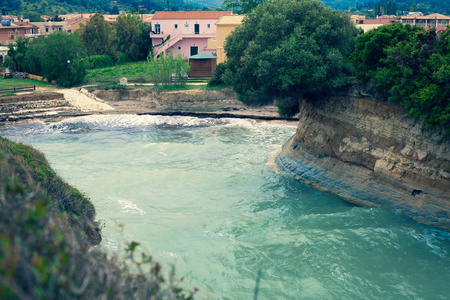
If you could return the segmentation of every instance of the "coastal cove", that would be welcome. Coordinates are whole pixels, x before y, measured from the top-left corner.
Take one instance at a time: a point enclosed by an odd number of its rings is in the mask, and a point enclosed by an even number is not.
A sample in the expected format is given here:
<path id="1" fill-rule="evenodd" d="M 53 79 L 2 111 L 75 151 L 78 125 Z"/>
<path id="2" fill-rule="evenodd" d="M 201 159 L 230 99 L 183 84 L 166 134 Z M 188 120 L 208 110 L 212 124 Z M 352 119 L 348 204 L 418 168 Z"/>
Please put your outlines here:
<path id="1" fill-rule="evenodd" d="M 331 194 L 318 191 L 285 175 L 274 173 L 266 162 L 294 134 L 296 126 L 243 120 L 121 115 L 92 115 L 47 124 L 34 123 L 11 127 L 6 133 L 8 137 L 30 144 L 44 152 L 51 164 L 63 178 L 90 196 L 96 208 L 97 216 L 104 224 L 101 248 L 115 252 L 124 252 L 123 239 L 136 241 L 168 270 L 174 265 L 176 274 L 203 290 L 206 299 L 252 298 L 258 271 L 262 273 L 259 296 L 263 298 L 293 298 L 370 299 L 395 297 L 402 298 L 444 299 L 448 293 L 450 237 L 447 233 L 417 223 L 394 211 L 381 208 L 356 207 Z"/>
<path id="2" fill-rule="evenodd" d="M 412 221 L 399 207 L 388 208 L 355 206 L 328 192 L 321 192 L 290 177 L 312 183 L 294 174 L 277 174 L 266 161 L 274 155 L 278 160 L 287 153 L 301 132 L 312 132 L 304 125 L 305 119 L 324 129 L 327 125 L 317 121 L 326 119 L 308 110 L 304 103 L 299 122 L 243 120 L 239 113 L 266 114 L 276 113 L 273 108 L 240 109 L 233 96 L 219 106 L 215 100 L 206 110 L 197 112 L 214 117 L 218 113 L 236 114 L 237 119 L 178 116 L 144 115 L 137 115 L 137 107 L 156 111 L 155 104 L 162 95 L 135 90 L 131 91 L 89 91 L 91 99 L 115 109 L 98 111 L 79 108 L 69 103 L 72 113 L 86 116 L 71 118 L 51 117 L 52 122 L 32 122 L 12 124 L 0 133 L 11 139 L 29 144 L 42 151 L 60 176 L 90 197 L 103 224 L 101 248 L 108 252 L 124 253 L 123 239 L 136 241 L 168 270 L 174 265 L 177 276 L 182 277 L 202 290 L 201 297 L 226 299 L 249 298 L 253 296 L 257 273 L 261 270 L 260 298 L 345 299 L 413 298 L 445 299 L 450 291 L 447 283 L 450 279 L 450 236 L 447 232 Z M 157 108 L 163 113 L 180 115 L 195 112 L 195 108 L 183 109 L 183 105 L 198 105 L 201 96 L 186 96 L 182 92 L 169 94 L 177 109 Z M 353 116 L 372 116 L 370 112 L 352 108 Z M 360 107 L 373 105 L 367 98 Z M 392 107 L 381 104 L 374 110 Z M 320 141 L 320 137 L 312 136 L 309 141 Z M 334 109 L 342 115 L 344 110 Z"/>

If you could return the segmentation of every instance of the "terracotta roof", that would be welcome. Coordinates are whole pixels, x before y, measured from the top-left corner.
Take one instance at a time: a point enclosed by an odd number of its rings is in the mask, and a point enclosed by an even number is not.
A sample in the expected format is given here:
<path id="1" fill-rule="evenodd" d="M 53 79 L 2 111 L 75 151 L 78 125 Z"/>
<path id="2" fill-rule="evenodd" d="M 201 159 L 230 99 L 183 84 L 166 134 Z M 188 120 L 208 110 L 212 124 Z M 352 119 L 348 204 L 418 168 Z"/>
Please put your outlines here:
<path id="1" fill-rule="evenodd" d="M 164 11 L 164 12 L 159 11 L 155 13 L 152 19 L 153 20 L 160 20 L 165 19 L 163 20 L 172 19 L 219 19 L 221 16 L 226 15 L 230 15 L 233 13 L 230 11 L 182 11 L 168 12 Z"/>
<path id="2" fill-rule="evenodd" d="M 386 25 L 390 24 L 390 19 L 365 19 L 362 24 L 379 24 Z"/>
<path id="3" fill-rule="evenodd" d="M 75 18 L 71 18 L 73 19 L 66 20 L 67 25 L 69 26 L 77 22 L 84 20 L 88 21 L 90 19 L 85 18 L 77 17 Z"/>
<path id="4" fill-rule="evenodd" d="M 21 27 L 26 27 L 39 28 L 36 25 L 29 22 L 13 22 L 13 24 L 14 24 Z"/>
<path id="5" fill-rule="evenodd" d="M 446 20 L 450 19 L 450 17 L 440 14 L 434 13 L 436 14 L 432 14 L 424 16 L 402 16 L 401 19 L 419 19 L 417 20 L 424 19 L 448 19 Z"/>

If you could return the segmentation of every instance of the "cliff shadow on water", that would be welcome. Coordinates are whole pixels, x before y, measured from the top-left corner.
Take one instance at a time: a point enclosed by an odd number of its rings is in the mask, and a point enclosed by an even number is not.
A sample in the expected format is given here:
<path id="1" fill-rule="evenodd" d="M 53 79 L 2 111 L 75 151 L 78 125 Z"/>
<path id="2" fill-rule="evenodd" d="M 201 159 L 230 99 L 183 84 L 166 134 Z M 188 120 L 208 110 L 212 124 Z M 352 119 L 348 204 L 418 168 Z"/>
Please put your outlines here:
<path id="1" fill-rule="evenodd" d="M 450 231 L 450 141 L 438 134 L 427 131 L 421 123 L 405 116 L 406 112 L 403 108 L 375 98 L 364 91 L 360 86 L 354 85 L 348 90 L 311 102 L 301 100 L 298 127 L 295 135 L 285 145 L 275 160 L 276 165 L 283 171 L 318 188 L 332 192 L 357 205 L 382 206 L 400 210 L 406 215 L 419 222 Z"/>

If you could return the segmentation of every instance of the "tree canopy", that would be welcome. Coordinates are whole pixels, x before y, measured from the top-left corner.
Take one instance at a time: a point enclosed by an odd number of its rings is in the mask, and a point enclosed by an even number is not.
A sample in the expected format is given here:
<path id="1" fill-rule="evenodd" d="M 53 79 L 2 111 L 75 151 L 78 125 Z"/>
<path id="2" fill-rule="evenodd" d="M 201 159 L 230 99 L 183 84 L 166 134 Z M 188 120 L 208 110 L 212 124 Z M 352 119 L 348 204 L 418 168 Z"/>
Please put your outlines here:
<path id="1" fill-rule="evenodd" d="M 82 60 L 85 56 L 84 48 L 77 34 L 68 34 L 67 32 L 60 31 L 46 36 L 40 36 L 31 42 L 25 57 L 26 63 L 26 68 L 30 73 L 41 75 L 49 81 L 56 81 L 57 84 L 64 87 L 76 85 L 83 81 L 86 74 L 86 68 Z"/>
<path id="2" fill-rule="evenodd" d="M 296 109 L 298 98 L 312 96 L 330 89 L 341 87 L 347 84 L 348 76 L 351 72 L 351 68 L 347 58 L 352 51 L 357 30 L 351 23 L 349 17 L 324 6 L 321 2 L 317 1 L 280 0 L 272 2 L 266 2 L 260 5 L 244 19 L 243 24 L 231 33 L 226 40 L 225 49 L 227 56 L 227 69 L 224 77 L 226 82 L 231 85 L 237 93 L 240 100 L 249 104 L 262 104 L 278 99 L 278 103 L 284 106 L 289 105 L 288 110 Z M 285 99 L 291 99 L 290 103 L 286 103 Z M 283 113 L 292 114 L 293 110 Z"/>
<path id="3" fill-rule="evenodd" d="M 89 19 L 86 25 L 81 27 L 79 32 L 80 38 L 84 45 L 88 56 L 97 55 L 104 55 L 102 54 L 113 55 L 116 51 L 116 35 L 114 30 L 108 23 L 101 14 L 97 13 Z"/>
<path id="4" fill-rule="evenodd" d="M 127 14 L 122 13 L 118 18 L 115 24 L 115 28 L 117 35 L 117 47 L 118 51 L 127 54 L 129 58 L 133 61 L 141 60 L 146 58 L 149 52 L 151 45 L 151 40 L 149 35 L 151 27 L 152 26 L 144 24 L 139 15 Z"/>
<path id="5" fill-rule="evenodd" d="M 427 31 L 421 28 L 398 24 L 394 24 L 387 26 L 383 26 L 359 36 L 356 40 L 356 48 L 351 58 L 357 69 L 357 76 L 366 81 L 372 81 L 380 91 L 384 93 L 392 101 L 399 103 L 408 110 L 408 115 L 424 122 L 427 127 L 443 130 L 445 135 L 450 136 L 450 29 L 445 30 L 439 38 L 434 29 Z"/>
<path id="6" fill-rule="evenodd" d="M 223 4 L 226 10 L 227 9 L 232 10 L 239 14 L 245 14 L 249 13 L 255 9 L 258 5 L 262 3 L 266 1 L 262 0 L 224 0 Z"/>

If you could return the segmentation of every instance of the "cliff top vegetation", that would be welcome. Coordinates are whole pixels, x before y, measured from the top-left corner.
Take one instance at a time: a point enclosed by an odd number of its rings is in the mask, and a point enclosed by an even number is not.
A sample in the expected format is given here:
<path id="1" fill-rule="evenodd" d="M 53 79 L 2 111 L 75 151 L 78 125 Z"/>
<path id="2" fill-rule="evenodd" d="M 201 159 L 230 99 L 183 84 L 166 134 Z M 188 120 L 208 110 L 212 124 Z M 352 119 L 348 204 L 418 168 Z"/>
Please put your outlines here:
<path id="1" fill-rule="evenodd" d="M 224 77 L 226 83 L 232 86 L 237 93 L 240 100 L 248 104 L 263 104 L 277 100 L 281 115 L 293 115 L 298 108 L 297 97 L 313 97 L 331 88 L 336 88 L 346 85 L 351 74 L 351 67 L 347 57 L 352 51 L 357 30 L 348 17 L 339 12 L 326 7 L 319 1 L 306 1 L 281 0 L 266 2 L 257 6 L 244 20 L 242 26 L 238 27 L 227 37 L 225 48 L 227 55 L 227 67 Z"/>

